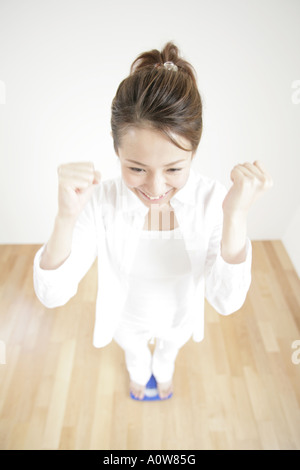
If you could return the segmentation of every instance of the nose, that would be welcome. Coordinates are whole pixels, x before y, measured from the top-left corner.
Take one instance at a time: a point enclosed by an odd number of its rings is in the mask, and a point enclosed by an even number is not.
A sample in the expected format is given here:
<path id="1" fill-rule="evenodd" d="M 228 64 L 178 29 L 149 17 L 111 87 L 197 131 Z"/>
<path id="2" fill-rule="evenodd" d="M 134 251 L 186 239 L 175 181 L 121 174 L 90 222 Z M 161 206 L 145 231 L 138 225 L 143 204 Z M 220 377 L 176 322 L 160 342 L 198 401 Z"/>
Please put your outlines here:
<path id="1" fill-rule="evenodd" d="M 148 177 L 146 185 L 147 191 L 148 194 L 153 197 L 163 195 L 167 188 L 164 176 L 159 173 L 156 173 Z"/>

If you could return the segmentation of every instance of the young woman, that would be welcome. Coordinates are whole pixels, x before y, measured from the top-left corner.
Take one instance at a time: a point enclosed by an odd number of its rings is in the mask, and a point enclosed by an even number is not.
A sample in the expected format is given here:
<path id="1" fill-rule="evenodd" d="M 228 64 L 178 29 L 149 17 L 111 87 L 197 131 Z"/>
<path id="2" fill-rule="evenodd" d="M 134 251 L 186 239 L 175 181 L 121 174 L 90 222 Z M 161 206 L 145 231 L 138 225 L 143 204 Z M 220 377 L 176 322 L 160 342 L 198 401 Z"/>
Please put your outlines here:
<path id="1" fill-rule="evenodd" d="M 94 335 L 94 346 L 103 347 L 113 339 L 124 349 L 132 394 L 140 400 L 144 397 L 145 387 L 152 373 L 157 380 L 159 395 L 163 399 L 171 395 L 175 360 L 179 350 L 192 336 L 195 341 L 202 341 L 204 334 L 204 297 L 220 313 L 226 315 L 238 310 L 243 304 L 251 282 L 251 244 L 247 236 L 247 214 L 254 201 L 267 189 L 272 186 L 272 180 L 260 162 L 237 164 L 231 172 L 232 186 L 228 192 L 221 184 L 196 172 L 192 166 L 202 133 L 202 104 L 192 66 L 181 57 L 176 46 L 169 42 L 161 52 L 154 50 L 141 54 L 132 64 L 129 76 L 120 83 L 112 105 L 111 127 L 115 151 L 120 163 L 121 172 L 118 177 L 101 182 L 101 175 L 90 162 L 64 164 L 58 168 L 59 190 L 59 204 L 53 232 L 47 244 L 37 252 L 34 264 L 34 282 L 36 294 L 43 304 L 50 308 L 65 304 L 76 293 L 78 284 L 98 256 L 98 289 Z M 155 339 L 156 345 L 152 356 L 147 344 Z"/>

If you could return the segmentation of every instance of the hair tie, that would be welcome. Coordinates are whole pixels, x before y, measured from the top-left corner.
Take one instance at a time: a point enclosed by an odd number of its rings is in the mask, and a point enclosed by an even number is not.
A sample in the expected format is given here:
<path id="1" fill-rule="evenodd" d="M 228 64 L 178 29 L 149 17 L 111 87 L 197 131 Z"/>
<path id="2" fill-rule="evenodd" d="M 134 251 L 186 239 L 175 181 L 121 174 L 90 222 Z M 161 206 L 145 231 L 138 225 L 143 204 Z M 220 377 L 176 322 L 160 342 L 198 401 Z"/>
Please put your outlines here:
<path id="1" fill-rule="evenodd" d="M 172 61 L 168 61 L 163 64 L 166 69 L 169 70 L 176 72 L 178 71 L 178 68 Z"/>

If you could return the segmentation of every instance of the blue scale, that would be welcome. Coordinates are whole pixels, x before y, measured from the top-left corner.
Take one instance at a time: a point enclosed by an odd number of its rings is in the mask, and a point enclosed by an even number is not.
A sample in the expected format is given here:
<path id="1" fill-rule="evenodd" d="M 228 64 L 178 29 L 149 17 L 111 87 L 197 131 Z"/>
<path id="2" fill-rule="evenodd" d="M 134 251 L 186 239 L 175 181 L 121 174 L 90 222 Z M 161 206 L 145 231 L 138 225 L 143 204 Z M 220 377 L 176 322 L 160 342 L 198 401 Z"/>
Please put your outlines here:
<path id="1" fill-rule="evenodd" d="M 164 399 L 162 400 L 159 396 L 157 387 L 157 383 L 155 377 L 152 375 L 149 380 L 146 386 L 144 398 L 141 400 L 137 398 L 130 392 L 130 397 L 135 400 L 140 401 L 155 401 L 159 400 L 160 401 L 164 401 L 172 397 L 173 393 L 172 393 Z"/>

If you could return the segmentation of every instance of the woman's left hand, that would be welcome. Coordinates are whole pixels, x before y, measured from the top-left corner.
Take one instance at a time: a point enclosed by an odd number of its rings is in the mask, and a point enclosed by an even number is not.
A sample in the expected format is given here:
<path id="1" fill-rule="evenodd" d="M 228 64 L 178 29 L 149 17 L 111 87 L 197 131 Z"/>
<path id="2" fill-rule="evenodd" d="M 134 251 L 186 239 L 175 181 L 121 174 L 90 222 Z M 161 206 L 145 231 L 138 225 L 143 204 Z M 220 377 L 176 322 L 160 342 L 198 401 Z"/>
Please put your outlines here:
<path id="1" fill-rule="evenodd" d="M 271 176 L 266 171 L 261 162 L 256 161 L 252 164 L 247 162 L 243 164 L 239 164 L 234 167 L 231 173 L 231 179 L 233 184 L 223 201 L 223 209 L 224 215 L 230 216 L 246 216 L 250 208 L 257 199 L 267 190 L 273 186 L 273 181 Z"/>

